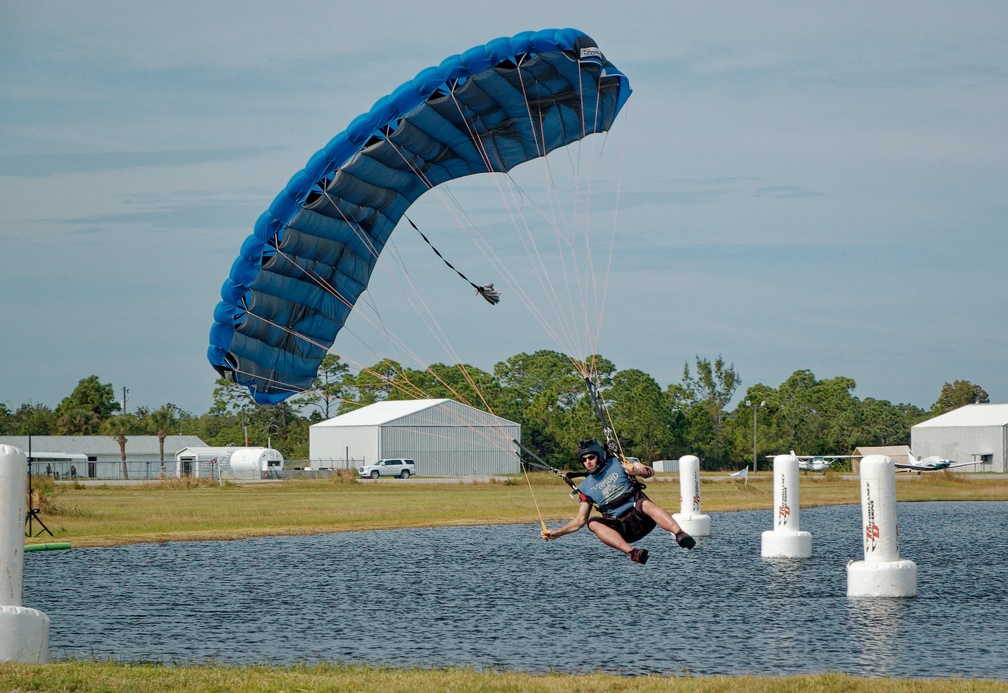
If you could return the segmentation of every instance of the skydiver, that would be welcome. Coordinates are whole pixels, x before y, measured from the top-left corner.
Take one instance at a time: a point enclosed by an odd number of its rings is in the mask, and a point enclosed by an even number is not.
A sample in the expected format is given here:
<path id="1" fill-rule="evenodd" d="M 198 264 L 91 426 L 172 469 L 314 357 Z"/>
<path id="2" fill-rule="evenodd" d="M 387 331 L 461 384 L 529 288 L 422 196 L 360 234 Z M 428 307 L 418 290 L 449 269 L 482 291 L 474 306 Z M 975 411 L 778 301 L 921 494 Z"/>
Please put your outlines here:
<path id="1" fill-rule="evenodd" d="M 588 475 L 578 486 L 580 505 L 577 515 L 564 526 L 554 530 L 544 529 L 541 534 L 545 542 L 575 532 L 586 525 L 604 543 L 626 554 L 635 562 L 645 564 L 648 558 L 648 550 L 630 546 L 651 532 L 657 525 L 670 532 L 681 547 L 692 550 L 696 541 L 680 527 L 671 514 L 658 506 L 644 494 L 635 477 L 650 478 L 654 473 L 652 468 L 637 461 L 625 460 L 621 463 L 616 457 L 607 455 L 605 449 L 596 439 L 580 442 L 578 456 Z M 592 507 L 598 507 L 602 515 L 590 517 Z"/>

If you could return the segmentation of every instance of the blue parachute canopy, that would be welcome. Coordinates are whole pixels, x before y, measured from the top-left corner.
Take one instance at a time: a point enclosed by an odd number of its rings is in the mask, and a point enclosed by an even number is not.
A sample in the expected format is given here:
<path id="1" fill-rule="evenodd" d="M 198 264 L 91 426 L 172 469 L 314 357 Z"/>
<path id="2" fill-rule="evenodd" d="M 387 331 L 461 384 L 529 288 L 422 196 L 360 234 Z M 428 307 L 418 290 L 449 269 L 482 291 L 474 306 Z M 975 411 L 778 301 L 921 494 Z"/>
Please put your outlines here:
<path id="1" fill-rule="evenodd" d="M 456 178 L 483 172 L 502 172 L 594 133 L 607 132 L 631 92 L 627 78 L 607 61 L 591 37 L 572 29 L 527 32 L 489 42 L 423 71 L 379 101 L 309 160 L 257 221 L 223 285 L 210 333 L 209 362 L 223 375 L 249 388 L 256 403 L 275 403 L 311 387 L 320 364 L 362 291 L 388 238 L 408 207 L 431 187 Z"/>

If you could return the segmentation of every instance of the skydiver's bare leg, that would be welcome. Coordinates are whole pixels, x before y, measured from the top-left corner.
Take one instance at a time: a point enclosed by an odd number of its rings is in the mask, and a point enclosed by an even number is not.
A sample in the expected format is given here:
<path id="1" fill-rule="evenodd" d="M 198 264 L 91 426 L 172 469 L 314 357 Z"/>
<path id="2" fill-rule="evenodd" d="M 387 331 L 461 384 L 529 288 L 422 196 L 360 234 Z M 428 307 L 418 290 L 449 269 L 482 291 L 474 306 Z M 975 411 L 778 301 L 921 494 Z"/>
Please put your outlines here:
<path id="1" fill-rule="evenodd" d="M 675 521 L 671 514 L 648 499 L 643 501 L 641 505 L 641 510 L 655 521 L 658 526 L 674 534 L 676 534 L 682 530 L 681 526 Z"/>
<path id="2" fill-rule="evenodd" d="M 632 546 L 624 540 L 620 534 L 612 528 L 600 522 L 589 522 L 588 527 L 603 543 L 628 555 L 632 551 Z"/>
<path id="3" fill-rule="evenodd" d="M 651 500 L 644 500 L 641 505 L 641 510 L 655 521 L 658 526 L 670 532 L 681 547 L 688 549 L 692 549 L 696 544 L 695 540 L 687 534 L 668 512 L 656 505 Z"/>

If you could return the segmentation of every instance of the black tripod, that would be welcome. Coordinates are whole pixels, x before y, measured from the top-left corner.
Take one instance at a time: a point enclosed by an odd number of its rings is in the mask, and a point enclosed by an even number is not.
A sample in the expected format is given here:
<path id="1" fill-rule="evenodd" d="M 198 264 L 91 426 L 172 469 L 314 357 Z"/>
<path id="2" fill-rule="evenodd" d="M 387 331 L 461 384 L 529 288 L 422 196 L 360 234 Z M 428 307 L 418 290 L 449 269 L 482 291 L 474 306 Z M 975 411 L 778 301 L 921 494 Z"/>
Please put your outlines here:
<path id="1" fill-rule="evenodd" d="M 39 516 L 39 509 L 34 507 L 35 498 L 33 493 L 32 480 L 32 469 L 33 459 L 31 455 L 31 436 L 28 437 L 28 456 L 27 460 L 28 474 L 28 499 L 25 523 L 27 527 L 26 536 L 33 537 L 41 535 L 43 531 L 47 532 L 50 536 L 54 536 Z M 37 534 L 33 534 L 33 521 L 37 522 L 42 527 Z"/>

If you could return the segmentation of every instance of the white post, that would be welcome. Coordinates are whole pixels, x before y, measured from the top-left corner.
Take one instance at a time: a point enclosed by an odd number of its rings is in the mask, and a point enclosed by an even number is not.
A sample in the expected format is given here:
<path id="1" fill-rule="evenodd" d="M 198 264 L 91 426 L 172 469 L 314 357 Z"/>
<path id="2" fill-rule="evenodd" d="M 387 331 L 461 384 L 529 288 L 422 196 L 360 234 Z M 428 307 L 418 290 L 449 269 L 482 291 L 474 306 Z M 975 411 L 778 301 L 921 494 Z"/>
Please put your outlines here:
<path id="1" fill-rule="evenodd" d="M 683 530 L 694 537 L 705 537 L 711 535 L 710 516 L 701 513 L 699 462 L 699 458 L 693 455 L 686 455 L 679 459 L 680 491 L 681 511 L 672 516 Z"/>
<path id="2" fill-rule="evenodd" d="M 856 597 L 911 597 L 916 595 L 917 579 L 917 568 L 914 561 L 899 559 L 895 490 L 895 468 L 891 458 L 881 455 L 870 455 L 862 459 L 860 466 L 862 513 L 862 538 L 864 546 L 864 561 L 851 561 L 847 567 L 848 586 L 846 595 Z"/>
<path id="3" fill-rule="evenodd" d="M 811 534 L 800 530 L 799 471 L 798 458 L 789 454 L 776 456 L 773 463 L 774 489 L 774 530 L 763 532 L 761 554 L 763 558 L 807 558 L 811 556 Z"/>
<path id="4" fill-rule="evenodd" d="M 42 612 L 22 606 L 23 569 L 24 563 L 24 528 L 26 515 L 27 457 L 22 450 L 7 445 L 0 445 L 0 663 L 47 663 L 49 659 L 48 647 L 49 617 Z"/>

